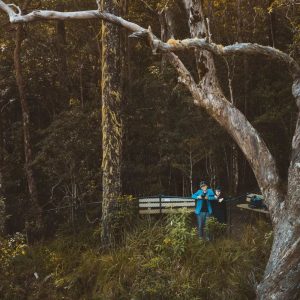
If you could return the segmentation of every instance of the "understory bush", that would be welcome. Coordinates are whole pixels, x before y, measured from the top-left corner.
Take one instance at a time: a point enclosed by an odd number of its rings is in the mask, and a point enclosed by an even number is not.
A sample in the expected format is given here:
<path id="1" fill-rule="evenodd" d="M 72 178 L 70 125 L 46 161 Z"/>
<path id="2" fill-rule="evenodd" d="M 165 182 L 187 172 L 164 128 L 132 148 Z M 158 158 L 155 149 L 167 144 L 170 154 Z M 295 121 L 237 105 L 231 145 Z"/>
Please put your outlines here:
<path id="1" fill-rule="evenodd" d="M 272 240 L 272 233 L 266 223 L 261 222 L 246 227 L 241 239 L 228 238 L 225 234 L 210 242 L 199 239 L 192 224 L 191 215 L 184 211 L 179 214 L 171 214 L 159 220 L 154 220 L 148 217 L 138 221 L 136 225 L 125 233 L 120 245 L 109 251 L 102 251 L 99 236 L 99 229 L 83 229 L 75 235 L 58 235 L 52 241 L 42 242 L 32 246 L 27 246 L 22 235 L 17 238 L 1 240 L 0 257 L 1 261 L 0 290 L 1 299 L 87 299 L 195 299 L 255 299 L 255 286 L 261 277 L 269 254 Z M 222 227 L 213 220 L 213 225 L 219 232 Z"/>

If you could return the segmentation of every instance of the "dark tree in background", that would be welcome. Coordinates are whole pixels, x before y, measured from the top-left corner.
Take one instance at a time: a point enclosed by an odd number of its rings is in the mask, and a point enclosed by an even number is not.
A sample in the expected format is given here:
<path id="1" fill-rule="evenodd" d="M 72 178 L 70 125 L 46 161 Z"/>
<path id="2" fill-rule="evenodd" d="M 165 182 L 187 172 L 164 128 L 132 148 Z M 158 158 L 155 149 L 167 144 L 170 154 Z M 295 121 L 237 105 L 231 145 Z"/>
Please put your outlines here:
<path id="1" fill-rule="evenodd" d="M 26 93 L 25 84 L 23 76 L 21 57 L 22 43 L 24 36 L 23 24 L 18 24 L 16 27 L 16 35 L 15 40 L 14 59 L 15 73 L 16 79 L 19 95 L 22 113 L 23 137 L 24 141 L 24 145 L 25 165 L 24 167 L 27 180 L 28 189 L 30 197 L 30 208 L 28 214 L 28 218 L 26 222 L 29 232 L 34 231 L 40 231 L 40 227 L 42 226 L 42 211 L 39 203 L 37 186 L 33 168 L 32 166 L 33 162 L 32 143 L 30 123 L 30 114 L 28 101 Z M 22 9 L 26 9 L 30 2 L 29 0 L 26 0 Z"/>

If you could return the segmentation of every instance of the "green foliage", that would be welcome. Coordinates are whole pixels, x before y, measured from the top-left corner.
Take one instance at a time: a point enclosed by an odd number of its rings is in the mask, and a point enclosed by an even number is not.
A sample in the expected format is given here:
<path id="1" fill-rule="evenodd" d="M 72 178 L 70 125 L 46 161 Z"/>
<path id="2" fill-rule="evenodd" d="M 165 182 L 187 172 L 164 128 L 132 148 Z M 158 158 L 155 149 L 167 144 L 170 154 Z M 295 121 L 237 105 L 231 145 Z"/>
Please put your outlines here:
<path id="1" fill-rule="evenodd" d="M 99 201 L 101 193 L 101 157 L 100 153 L 101 143 L 101 138 L 99 126 L 100 121 L 99 119 L 100 115 L 97 109 L 91 107 L 83 111 L 76 100 L 70 99 L 70 111 L 59 114 L 48 128 L 40 132 L 41 141 L 38 145 L 38 153 L 35 160 L 34 165 L 39 175 L 39 185 L 40 189 L 49 200 L 45 203 L 45 207 L 51 209 L 53 208 L 71 205 L 83 207 L 85 203 Z M 70 217 L 69 210 L 59 211 L 64 214 L 67 221 Z"/>
<path id="2" fill-rule="evenodd" d="M 179 213 L 170 213 L 166 221 L 167 222 L 166 229 L 166 234 L 162 244 L 158 244 L 156 247 L 157 250 L 162 252 L 163 255 L 167 258 L 167 257 L 171 260 L 175 259 L 179 259 L 186 251 L 189 244 L 197 239 L 197 233 L 195 228 L 191 229 L 191 213 L 186 209 L 181 209 Z"/>
<path id="3" fill-rule="evenodd" d="M 288 48 L 290 53 L 294 58 L 299 59 L 300 55 L 300 9 L 298 3 L 292 2 L 294 1 L 282 0 L 274 0 L 269 7 L 268 10 L 270 14 L 277 14 L 284 15 L 285 17 L 288 21 L 288 26 L 290 30 L 291 30 L 293 34 L 292 43 L 290 43 Z"/>
<path id="4" fill-rule="evenodd" d="M 112 224 L 109 226 L 111 229 L 111 234 L 116 243 L 120 243 L 124 236 L 126 232 L 130 230 L 136 224 L 139 217 L 138 210 L 138 199 L 130 195 L 121 195 L 117 200 L 113 210 L 109 218 L 109 222 Z"/>
<path id="5" fill-rule="evenodd" d="M 217 238 L 212 242 L 203 241 L 197 238 L 195 231 L 191 225 L 190 215 L 183 211 L 180 215 L 172 214 L 162 220 L 154 221 L 148 219 L 140 220 L 137 225 L 125 233 L 122 244 L 108 253 L 99 250 L 99 239 L 98 230 L 83 230 L 74 236 L 59 235 L 51 242 L 37 244 L 30 247 L 26 246 L 23 237 L 19 242 L 9 245 L 9 240 L 1 241 L 3 246 L 1 252 L 1 265 L 9 265 L 5 272 L 1 272 L 1 294 L 3 299 L 66 299 L 225 299 L 253 299 L 255 295 L 255 284 L 261 278 L 266 261 L 268 257 L 272 240 L 272 235 L 265 223 L 260 222 L 255 225 L 246 227 L 240 239 Z M 39 275 L 35 278 L 34 273 Z"/>
<path id="6" fill-rule="evenodd" d="M 73 271 L 78 265 L 82 253 L 92 248 L 96 249 L 96 246 L 99 242 L 97 236 L 93 236 L 93 232 L 86 229 L 79 232 L 76 236 L 68 235 L 57 235 L 55 239 L 50 243 L 40 243 L 34 246 L 28 246 L 22 234 L 17 234 L 11 238 L 1 239 L 0 258 L 1 262 L 0 271 L 0 291 L 1 299 L 9 300 L 34 299 L 57 299 L 65 294 L 61 287 L 65 287 L 67 280 L 67 274 Z M 66 292 L 66 299 L 75 299 L 68 297 Z"/>
<path id="7" fill-rule="evenodd" d="M 18 299 L 19 297 L 24 295 L 24 289 L 25 287 L 22 282 L 15 284 L 18 280 L 19 274 L 18 275 L 19 262 L 25 257 L 28 250 L 28 247 L 25 242 L 25 237 L 21 233 L 17 233 L 13 236 L 5 239 L 0 236 L 0 293 L 2 299 L 12 300 L 13 299 Z"/>
<path id="8" fill-rule="evenodd" d="M 40 22 L 23 27 L 22 64 L 30 115 L 35 174 L 37 178 L 41 205 L 45 209 L 74 204 L 82 204 L 101 200 L 101 97 L 100 90 L 101 42 L 99 38 L 100 20 L 91 20 L 87 22 Z M 126 64 L 129 68 L 124 75 L 124 84 L 126 91 L 122 113 L 123 119 L 123 186 L 125 194 L 139 195 L 166 194 L 190 196 L 190 171 L 193 166 L 193 189 L 201 179 L 219 183 L 229 192 L 232 181 L 232 141 L 216 123 L 204 112 L 194 105 L 190 95 L 182 85 L 178 83 L 176 72 L 167 65 L 163 66 L 161 55 L 153 56 L 144 42 L 130 39 L 127 46 Z M 255 126 L 266 141 L 276 159 L 282 178 L 286 179 L 291 140 L 294 130 L 296 115 L 296 108 L 290 86 L 291 80 L 282 65 L 267 62 L 264 57 L 238 57 L 227 58 L 229 70 L 223 60 L 216 59 L 219 82 L 228 96 L 228 72 L 231 78 L 235 104 Z M 285 0 L 259 1 L 214 0 L 203 2 L 206 15 L 210 20 L 213 41 L 227 45 L 237 42 L 258 42 L 265 45 L 272 45 L 291 54 L 294 58 L 299 59 L 299 6 Z M 4 167 L 5 202 L 7 213 L 12 216 L 7 223 L 10 233 L 24 229 L 24 217 L 30 204 L 24 171 L 24 158 L 22 121 L 13 67 L 14 32 L 9 25 L 0 29 L 1 54 L 0 59 L 1 116 L 3 127 Z M 175 20 L 175 39 L 189 37 L 186 15 L 180 1 L 146 1 L 134 0 L 129 2 L 127 18 L 146 27 L 150 26 L 158 37 L 161 29 L 157 16 L 153 11 L 159 11 L 167 5 L 171 9 Z M 85 0 L 75 2 L 51 0 L 39 4 L 40 8 L 69 11 L 95 8 L 95 3 Z M 239 151 L 238 160 L 240 175 L 239 189 L 246 190 L 258 187 L 255 178 L 243 155 Z M 179 55 L 190 71 L 195 75 L 195 66 L 192 51 Z M 70 221 L 66 213 L 60 218 L 47 215 L 46 223 L 58 225 Z M 7 16 L 3 13 L 0 17 L 3 24 L 7 23 Z M 27 11 L 35 8 L 33 1 Z M 277 142 L 280 133 L 281 144 Z"/>
<path id="9" fill-rule="evenodd" d="M 225 236 L 227 228 L 227 224 L 221 223 L 219 223 L 217 219 L 213 217 L 211 217 L 207 220 L 205 229 L 209 234 L 211 240 L 214 240 L 223 236 Z"/>

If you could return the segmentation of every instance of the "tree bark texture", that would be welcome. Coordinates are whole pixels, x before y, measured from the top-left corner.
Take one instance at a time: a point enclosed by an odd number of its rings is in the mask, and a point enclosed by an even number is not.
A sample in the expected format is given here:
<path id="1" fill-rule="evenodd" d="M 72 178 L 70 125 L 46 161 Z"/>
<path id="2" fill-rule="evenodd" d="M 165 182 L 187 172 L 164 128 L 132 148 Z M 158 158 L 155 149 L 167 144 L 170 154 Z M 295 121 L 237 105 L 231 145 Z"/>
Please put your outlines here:
<path id="1" fill-rule="evenodd" d="M 102 183 L 103 187 L 102 202 L 102 245 L 109 248 L 113 243 L 113 226 L 112 221 L 113 215 L 117 207 L 117 200 L 121 193 L 121 162 L 122 140 L 121 99 L 122 101 L 121 76 L 121 68 L 120 33 L 120 29 L 112 24 L 104 22 L 102 22 L 102 78 L 101 82 L 102 104 L 102 145 L 103 149 L 102 160 L 102 168 L 103 176 Z M 120 14 L 120 8 L 116 1 L 102 0 L 102 9 L 111 13 L 118 15 Z"/>
<path id="2" fill-rule="evenodd" d="M 274 240 L 269 260 L 265 272 L 264 277 L 257 290 L 259 299 L 300 299 L 300 208 L 300 116 L 299 112 L 295 131 L 292 143 L 292 155 L 288 173 L 288 181 L 287 194 L 284 202 L 281 203 L 280 220 L 274 228 Z M 300 73 L 299 77 L 295 76 L 293 87 L 293 92 L 299 111 L 300 109 Z"/>
<path id="3" fill-rule="evenodd" d="M 206 109 L 227 131 L 232 136 L 246 156 L 254 172 L 262 192 L 269 206 L 274 228 L 274 240 L 270 257 L 265 272 L 264 277 L 257 289 L 257 299 L 298 299 L 300 283 L 300 222 L 299 218 L 300 198 L 300 140 L 299 117 L 293 141 L 293 152 L 291 164 L 289 170 L 288 194 L 285 198 L 279 188 L 279 178 L 274 159 L 256 131 L 247 120 L 243 114 L 230 104 L 224 96 L 219 86 L 211 53 L 207 53 L 203 51 L 196 52 L 200 89 L 197 96 L 197 86 L 191 89 L 195 101 Z M 192 37 L 208 35 L 205 23 L 203 9 L 200 1 L 188 1 L 184 3 L 189 14 L 189 24 Z M 299 72 L 294 72 L 293 94 L 299 107 L 300 103 L 300 89 Z M 199 64 L 201 67 L 199 73 Z"/>

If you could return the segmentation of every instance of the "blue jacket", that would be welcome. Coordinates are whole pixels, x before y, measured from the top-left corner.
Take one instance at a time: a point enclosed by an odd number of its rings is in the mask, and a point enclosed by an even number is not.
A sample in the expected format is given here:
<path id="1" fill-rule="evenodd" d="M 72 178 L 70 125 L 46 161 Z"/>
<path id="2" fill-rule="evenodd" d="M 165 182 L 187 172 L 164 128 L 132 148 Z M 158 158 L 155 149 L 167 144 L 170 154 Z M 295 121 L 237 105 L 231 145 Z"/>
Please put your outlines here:
<path id="1" fill-rule="evenodd" d="M 203 194 L 202 188 L 192 195 L 193 200 L 194 199 L 196 199 L 196 203 L 195 214 L 200 214 L 203 203 L 204 200 L 200 199 L 197 199 L 198 196 L 202 196 Z M 212 214 L 212 209 L 210 201 L 212 200 L 216 200 L 215 195 L 212 189 L 207 189 L 206 195 L 207 195 L 209 201 L 207 201 L 208 210 L 209 214 Z"/>

